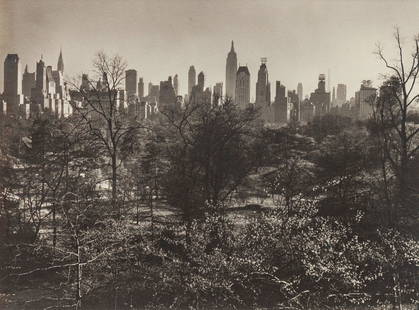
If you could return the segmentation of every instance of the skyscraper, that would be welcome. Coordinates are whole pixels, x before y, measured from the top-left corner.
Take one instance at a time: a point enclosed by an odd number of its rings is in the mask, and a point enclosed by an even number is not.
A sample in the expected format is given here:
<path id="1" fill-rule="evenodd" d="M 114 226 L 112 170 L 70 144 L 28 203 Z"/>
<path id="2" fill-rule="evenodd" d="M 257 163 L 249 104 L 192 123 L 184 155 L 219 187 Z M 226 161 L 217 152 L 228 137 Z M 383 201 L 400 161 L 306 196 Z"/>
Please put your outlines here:
<path id="1" fill-rule="evenodd" d="M 31 96 L 34 102 L 31 106 L 31 114 L 42 113 L 45 108 L 48 108 L 47 77 L 47 71 L 43 60 L 41 55 L 41 59 L 37 62 L 36 67 L 36 80 L 35 87 L 31 91 Z"/>
<path id="2" fill-rule="evenodd" d="M 270 85 L 268 76 L 268 72 L 266 64 L 266 57 L 261 59 L 262 62 L 259 69 L 258 74 L 258 79 L 256 85 L 256 99 L 255 103 L 255 107 L 261 110 L 262 117 L 266 122 L 270 122 L 274 121 L 274 114 L 272 110 L 271 112 L 271 107 L 270 103 L 271 99 Z"/>
<path id="3" fill-rule="evenodd" d="M 238 106 L 242 108 L 247 108 L 250 103 L 250 73 L 247 67 L 248 66 L 240 66 L 238 70 L 237 71 L 236 78 L 235 97 L 235 101 Z"/>
<path id="4" fill-rule="evenodd" d="M 137 72 L 135 69 L 125 70 L 125 88 L 128 100 L 130 100 L 134 97 L 135 98 L 137 94 Z"/>
<path id="5" fill-rule="evenodd" d="M 298 82 L 297 89 L 297 93 L 299 101 L 302 102 L 303 100 L 303 86 L 301 82 L 299 84 Z"/>
<path id="6" fill-rule="evenodd" d="M 310 102 L 314 104 L 315 109 L 314 110 L 315 116 L 321 116 L 329 112 L 330 108 L 330 92 L 326 92 L 325 83 L 326 78 L 325 74 L 320 74 L 319 76 L 318 87 L 310 96 Z"/>
<path id="7" fill-rule="evenodd" d="M 173 85 L 176 96 L 178 96 L 179 93 L 178 92 L 179 87 L 178 76 L 176 73 L 173 80 Z"/>
<path id="8" fill-rule="evenodd" d="M 198 83 L 197 85 L 200 90 L 204 90 L 205 78 L 204 73 L 201 71 L 198 75 Z"/>
<path id="9" fill-rule="evenodd" d="M 192 92 L 192 88 L 196 85 L 196 72 L 194 66 L 190 66 L 188 73 L 188 95 L 190 96 Z"/>
<path id="10" fill-rule="evenodd" d="M 236 78 L 237 70 L 237 56 L 234 50 L 234 43 L 232 40 L 231 44 L 231 48 L 229 53 L 228 54 L 226 64 L 226 97 L 232 98 L 234 101 L 235 97 Z"/>
<path id="11" fill-rule="evenodd" d="M 8 114 L 14 114 L 18 113 L 19 105 L 23 104 L 22 87 L 21 72 L 19 58 L 17 54 L 8 54 L 5 59 L 4 64 L 4 86 L 3 99 L 5 100 Z"/>
<path id="12" fill-rule="evenodd" d="M 215 104 L 219 104 L 221 101 L 223 94 L 223 83 L 221 82 L 217 83 L 216 84 L 213 88 L 213 103 Z"/>
<path id="13" fill-rule="evenodd" d="M 346 101 L 347 89 L 347 88 L 345 84 L 339 84 L 337 85 L 336 96 L 336 102 L 338 105 L 342 105 L 347 102 Z"/>
<path id="14" fill-rule="evenodd" d="M 144 85 L 143 78 L 140 78 L 138 84 L 138 96 L 140 99 L 144 97 Z"/>
<path id="15" fill-rule="evenodd" d="M 172 78 L 169 76 L 167 81 L 161 81 L 160 84 L 159 98 L 158 105 L 159 110 L 162 111 L 166 109 L 171 107 L 175 107 L 176 101 L 176 97 L 175 90 L 172 83 Z"/>
<path id="16" fill-rule="evenodd" d="M 286 94 L 286 86 L 282 85 L 280 81 L 276 81 L 276 88 L 274 106 L 274 122 L 280 123 L 282 124 L 287 123 L 290 119 L 290 106 L 287 99 Z"/>
<path id="17" fill-rule="evenodd" d="M 205 82 L 205 77 L 203 72 L 201 71 L 198 75 L 198 84 L 193 87 L 192 90 L 191 95 L 189 99 L 189 102 L 194 105 L 211 105 L 211 91 L 209 87 L 205 89 L 204 90 Z"/>
<path id="18" fill-rule="evenodd" d="M 39 62 L 37 62 L 36 71 L 36 88 L 42 91 L 46 91 L 46 71 L 45 64 L 42 58 L 42 56 Z"/>
<path id="19" fill-rule="evenodd" d="M 259 69 L 258 74 L 258 79 L 256 85 L 256 101 L 255 103 L 256 107 L 260 107 L 262 108 L 264 107 L 270 103 L 270 85 L 268 75 L 268 71 L 266 65 L 266 60 L 262 58 L 262 62 Z"/>
<path id="20" fill-rule="evenodd" d="M 373 105 L 375 101 L 377 94 L 377 89 L 373 87 L 372 88 L 372 83 L 369 81 L 364 81 L 361 85 L 360 90 L 355 93 L 356 106 L 358 107 L 358 117 L 360 120 L 364 120 L 370 118 L 373 114 Z"/>
<path id="21" fill-rule="evenodd" d="M 64 69 L 64 64 L 62 54 L 61 48 L 60 50 L 60 54 L 58 60 L 57 66 L 57 70 L 61 72 L 63 75 Z"/>
<path id="22" fill-rule="evenodd" d="M 22 92 L 25 97 L 31 97 L 31 91 L 35 86 L 36 81 L 35 76 L 35 72 L 32 73 L 28 72 L 28 67 L 26 64 L 25 71 L 22 77 Z"/>

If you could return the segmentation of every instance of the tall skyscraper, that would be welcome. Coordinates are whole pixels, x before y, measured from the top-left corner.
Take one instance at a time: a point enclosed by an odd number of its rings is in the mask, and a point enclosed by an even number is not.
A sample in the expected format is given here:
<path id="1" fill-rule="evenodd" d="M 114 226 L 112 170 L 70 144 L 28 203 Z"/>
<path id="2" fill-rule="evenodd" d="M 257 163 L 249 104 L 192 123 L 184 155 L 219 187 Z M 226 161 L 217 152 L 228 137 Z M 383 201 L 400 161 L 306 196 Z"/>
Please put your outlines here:
<path id="1" fill-rule="evenodd" d="M 51 95 L 52 96 L 55 94 L 56 90 L 55 80 L 54 80 L 52 72 L 52 66 L 47 66 L 46 71 L 47 89 L 47 93 Z"/>
<path id="2" fill-rule="evenodd" d="M 274 106 L 274 122 L 280 123 L 282 124 L 287 123 L 290 119 L 290 106 L 287 99 L 286 94 L 286 86 L 282 85 L 280 81 L 276 81 L 276 88 Z"/>
<path id="3" fill-rule="evenodd" d="M 325 82 L 326 78 L 325 74 L 320 74 L 319 77 L 318 87 L 310 96 L 310 102 L 314 104 L 315 109 L 314 110 L 315 116 L 321 116 L 329 112 L 330 108 L 330 92 L 326 92 Z"/>
<path id="4" fill-rule="evenodd" d="M 57 66 L 57 70 L 61 72 L 63 75 L 64 69 L 64 64 L 62 54 L 61 48 L 60 50 L 60 54 L 58 60 Z"/>
<path id="5" fill-rule="evenodd" d="M 303 86 L 301 82 L 299 84 L 298 82 L 297 89 L 297 94 L 300 102 L 304 101 L 303 100 Z"/>
<path id="6" fill-rule="evenodd" d="M 31 106 L 31 114 L 43 113 L 44 109 L 49 107 L 48 97 L 47 74 L 47 69 L 41 55 L 41 59 L 37 62 L 36 67 L 36 80 L 35 87 L 31 91 L 31 96 L 34 102 Z"/>
<path id="7" fill-rule="evenodd" d="M 256 85 L 256 99 L 255 104 L 256 108 L 260 109 L 262 117 L 266 122 L 274 122 L 274 112 L 271 108 L 271 96 L 270 85 L 266 63 L 267 62 L 266 58 L 262 58 L 260 67 L 258 73 L 258 77 Z"/>
<path id="8" fill-rule="evenodd" d="M 138 96 L 140 99 L 144 97 L 144 85 L 143 78 L 140 78 L 138 84 Z"/>
<path id="9" fill-rule="evenodd" d="M 194 105 L 211 105 L 211 91 L 209 87 L 205 89 L 204 90 L 205 82 L 205 77 L 203 72 L 201 71 L 198 75 L 198 84 L 193 87 L 191 93 L 189 100 L 190 103 Z"/>
<path id="10" fill-rule="evenodd" d="M 235 101 L 238 106 L 242 108 L 247 108 L 250 103 L 250 73 L 247 67 L 248 66 L 240 66 L 237 71 L 236 78 L 235 97 Z"/>
<path id="11" fill-rule="evenodd" d="M 336 103 L 336 95 L 335 88 L 333 85 L 332 92 L 332 105 L 335 105 Z"/>
<path id="12" fill-rule="evenodd" d="M 173 85 L 176 96 L 180 95 L 179 94 L 178 92 L 179 88 L 178 76 L 176 73 L 173 80 Z"/>
<path id="13" fill-rule="evenodd" d="M 134 97 L 135 98 L 137 94 L 137 72 L 135 69 L 125 70 L 125 88 L 128 100 L 130 100 Z"/>
<path id="14" fill-rule="evenodd" d="M 161 81 L 160 84 L 160 88 L 158 106 L 159 110 L 162 111 L 165 109 L 172 107 L 175 107 L 176 101 L 176 97 L 175 90 L 172 83 L 172 78 L 169 76 L 167 81 Z"/>
<path id="15" fill-rule="evenodd" d="M 42 56 L 39 62 L 37 62 L 36 71 L 36 88 L 42 91 L 46 91 L 46 71 L 45 64 L 42 58 Z"/>
<path id="16" fill-rule="evenodd" d="M 358 109 L 358 119 L 363 120 L 370 118 L 373 114 L 373 105 L 375 101 L 377 94 L 377 89 L 373 87 L 371 81 L 364 81 L 361 85 L 360 90 L 355 93 L 355 104 Z"/>
<path id="17" fill-rule="evenodd" d="M 235 97 L 236 78 L 237 70 L 237 56 L 234 50 L 234 43 L 232 40 L 231 44 L 231 48 L 229 53 L 228 54 L 226 62 L 226 97 L 232 98 L 234 101 Z"/>
<path id="18" fill-rule="evenodd" d="M 337 85 L 336 96 L 336 103 L 339 105 L 343 105 L 345 102 L 346 104 L 347 88 L 345 84 L 344 84 L 339 84 Z"/>
<path id="19" fill-rule="evenodd" d="M 198 75 L 198 83 L 197 85 L 200 90 L 204 90 L 205 81 L 205 77 L 203 72 L 201 71 Z"/>
<path id="20" fill-rule="evenodd" d="M 188 73 L 188 95 L 190 96 L 192 92 L 193 87 L 196 85 L 196 72 L 194 66 L 190 66 Z"/>
<path id="21" fill-rule="evenodd" d="M 223 93 L 223 83 L 221 82 L 217 83 L 216 84 L 213 88 L 213 103 L 216 104 L 220 104 L 220 103 L 222 99 Z"/>
<path id="22" fill-rule="evenodd" d="M 262 59 L 262 62 L 259 69 L 258 74 L 258 79 L 256 85 L 256 100 L 255 104 L 257 108 L 262 108 L 270 104 L 270 86 L 267 67 L 266 64 L 266 59 Z"/>
<path id="23" fill-rule="evenodd" d="M 26 64 L 25 71 L 22 77 L 22 92 L 25 97 L 31 97 L 31 91 L 35 86 L 36 81 L 35 76 L 35 72 L 32 73 L 28 72 L 28 67 Z"/>
<path id="24" fill-rule="evenodd" d="M 3 98 L 6 102 L 7 114 L 14 114 L 18 113 L 20 103 L 23 104 L 22 87 L 21 72 L 19 58 L 17 54 L 8 54 L 5 59 L 4 64 L 4 87 Z"/>

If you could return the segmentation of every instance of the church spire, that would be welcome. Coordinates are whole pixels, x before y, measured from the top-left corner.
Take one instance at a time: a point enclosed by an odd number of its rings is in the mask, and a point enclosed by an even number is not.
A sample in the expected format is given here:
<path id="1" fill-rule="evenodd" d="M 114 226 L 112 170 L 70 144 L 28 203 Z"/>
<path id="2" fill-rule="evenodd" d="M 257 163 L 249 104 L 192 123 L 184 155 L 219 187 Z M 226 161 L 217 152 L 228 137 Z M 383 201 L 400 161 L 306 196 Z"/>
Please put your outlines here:
<path id="1" fill-rule="evenodd" d="M 62 51 L 60 48 L 60 54 L 58 59 L 57 70 L 61 72 L 62 74 L 64 70 L 64 64 L 62 55 Z"/>

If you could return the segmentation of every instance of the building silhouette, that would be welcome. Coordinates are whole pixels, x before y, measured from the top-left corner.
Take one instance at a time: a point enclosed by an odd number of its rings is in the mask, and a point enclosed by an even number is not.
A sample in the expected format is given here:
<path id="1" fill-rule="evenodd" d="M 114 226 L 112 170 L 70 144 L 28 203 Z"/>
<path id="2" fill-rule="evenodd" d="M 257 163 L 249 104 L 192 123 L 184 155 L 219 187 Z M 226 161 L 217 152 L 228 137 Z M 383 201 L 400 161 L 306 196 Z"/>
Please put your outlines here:
<path id="1" fill-rule="evenodd" d="M 236 80 L 237 68 L 237 56 L 234 50 L 234 43 L 232 40 L 231 44 L 231 48 L 229 53 L 228 54 L 226 62 L 226 97 L 232 98 L 234 101 L 235 97 Z"/>
<path id="2" fill-rule="evenodd" d="M 267 67 L 266 64 L 266 59 L 262 57 L 262 62 L 259 69 L 258 73 L 258 77 L 256 85 L 256 96 L 255 107 L 260 110 L 261 115 L 263 119 L 267 122 L 274 122 L 274 111 L 270 109 L 272 108 L 270 104 L 271 99 L 270 86 Z"/>
<path id="3" fill-rule="evenodd" d="M 138 87 L 137 89 L 138 84 L 137 79 L 137 71 L 134 69 L 130 69 L 125 71 L 125 88 L 128 101 L 133 101 L 137 97 Z"/>
<path id="4" fill-rule="evenodd" d="M 290 106 L 288 102 L 288 100 L 286 96 L 286 86 L 282 85 L 280 81 L 276 81 L 276 86 L 275 99 L 273 105 L 274 117 L 274 122 L 282 124 L 286 124 L 290 119 Z"/>
<path id="5" fill-rule="evenodd" d="M 218 83 L 217 82 L 213 88 L 213 104 L 217 105 L 221 103 L 222 102 L 223 92 L 223 83 L 221 82 Z"/>
<path id="6" fill-rule="evenodd" d="M 203 72 L 201 71 L 198 75 L 198 83 L 192 89 L 192 91 L 188 102 L 194 105 L 211 105 L 211 91 L 209 87 L 205 89 L 204 90 L 205 84 L 205 76 Z"/>
<path id="7" fill-rule="evenodd" d="M 138 95 L 139 99 L 144 98 L 144 83 L 143 78 L 139 78 L 138 87 Z"/>
<path id="8" fill-rule="evenodd" d="M 377 89 L 373 87 L 370 81 L 363 81 L 360 87 L 360 90 L 355 93 L 355 106 L 357 111 L 358 119 L 361 120 L 365 120 L 371 117 L 373 113 L 373 105 L 375 101 L 377 94 Z"/>
<path id="9" fill-rule="evenodd" d="M 188 95 L 190 98 L 192 91 L 193 87 L 196 85 L 196 72 L 194 66 L 190 66 L 188 73 Z"/>
<path id="10" fill-rule="evenodd" d="M 344 84 L 339 84 L 337 85 L 336 96 L 336 104 L 341 106 L 342 105 L 345 103 L 346 103 L 347 89 L 346 85 Z"/>
<path id="11" fill-rule="evenodd" d="M 300 121 L 300 105 L 301 101 L 299 99 L 298 93 L 294 90 L 290 91 L 289 90 L 287 94 L 288 100 L 288 106 L 290 113 L 289 117 L 289 121 L 296 122 Z"/>
<path id="12" fill-rule="evenodd" d="M 325 81 L 326 77 L 324 73 L 319 75 L 318 87 L 315 91 L 311 93 L 310 98 L 311 104 L 312 102 L 315 108 L 314 114 L 315 112 L 315 116 L 321 116 L 329 112 L 330 108 L 330 92 L 326 92 L 325 85 Z"/>
<path id="13" fill-rule="evenodd" d="M 300 102 L 304 101 L 303 100 L 303 86 L 301 82 L 299 82 L 297 86 L 297 94 Z"/>
<path id="14" fill-rule="evenodd" d="M 178 76 L 176 73 L 173 79 L 173 85 L 176 96 L 180 95 L 179 94 L 179 85 Z"/>
<path id="15" fill-rule="evenodd" d="M 21 72 L 20 62 L 19 58 L 17 54 L 8 54 L 5 59 L 4 64 L 4 78 L 3 99 L 4 103 L 2 107 L 2 111 L 6 110 L 7 114 L 13 115 L 18 115 L 20 107 L 23 103 Z"/>
<path id="16" fill-rule="evenodd" d="M 306 123 L 311 122 L 314 116 L 315 112 L 315 106 L 311 103 L 309 99 L 304 99 L 300 104 L 300 120 L 302 123 Z"/>
<path id="17" fill-rule="evenodd" d="M 25 70 L 22 77 L 22 92 L 25 97 L 30 98 L 31 96 L 31 92 L 32 88 L 34 88 L 36 84 L 35 72 L 30 73 L 29 71 L 28 73 L 28 67 L 26 64 L 25 69 Z"/>
<path id="18" fill-rule="evenodd" d="M 165 111 L 165 110 L 174 108 L 177 100 L 176 97 L 177 97 L 175 91 L 172 81 L 172 77 L 169 76 L 167 81 L 161 81 L 160 84 L 159 98 L 158 103 L 158 107 L 159 111 Z"/>
<path id="19" fill-rule="evenodd" d="M 60 48 L 60 52 L 57 64 L 57 71 L 60 71 L 62 75 L 64 72 L 64 63 L 61 49 Z"/>
<path id="20" fill-rule="evenodd" d="M 153 101 L 153 97 L 155 102 L 156 102 L 156 104 L 159 98 L 160 89 L 159 85 L 154 85 L 150 82 L 148 85 L 148 97 L 147 95 L 148 101 Z"/>
<path id="21" fill-rule="evenodd" d="M 236 78 L 235 97 L 235 101 L 237 105 L 241 108 L 246 108 L 249 106 L 250 102 L 250 73 L 247 66 L 240 66 L 238 70 L 237 71 Z"/>

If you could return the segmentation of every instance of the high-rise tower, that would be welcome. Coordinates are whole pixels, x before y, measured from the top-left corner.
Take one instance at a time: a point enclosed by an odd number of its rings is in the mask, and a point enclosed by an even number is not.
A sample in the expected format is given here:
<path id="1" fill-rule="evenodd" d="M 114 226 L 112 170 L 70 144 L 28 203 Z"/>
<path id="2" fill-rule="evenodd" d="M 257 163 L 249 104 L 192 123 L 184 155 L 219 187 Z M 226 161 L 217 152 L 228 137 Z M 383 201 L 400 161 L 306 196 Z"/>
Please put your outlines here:
<path id="1" fill-rule="evenodd" d="M 235 97 L 236 78 L 237 70 L 237 56 L 234 49 L 234 43 L 232 40 L 231 44 L 231 48 L 229 53 L 228 54 L 226 64 L 226 97 L 232 98 L 234 101 Z"/>
<path id="2" fill-rule="evenodd" d="M 238 70 L 237 71 L 236 78 L 235 97 L 235 101 L 238 106 L 242 108 L 247 108 L 250 102 L 250 73 L 247 67 L 248 66 L 240 66 Z"/>
<path id="3" fill-rule="evenodd" d="M 137 71 L 134 69 L 130 69 L 125 71 L 125 89 L 127 94 L 127 98 L 130 100 L 137 95 Z"/>
<path id="4" fill-rule="evenodd" d="M 201 71 L 198 75 L 198 84 L 197 84 L 199 89 L 202 91 L 204 90 L 204 85 L 205 77 L 203 72 Z"/>
<path id="5" fill-rule="evenodd" d="M 190 97 L 192 90 L 192 89 L 196 84 L 196 72 L 194 66 L 190 66 L 188 73 L 188 94 Z"/>
<path id="6" fill-rule="evenodd" d="M 260 107 L 262 108 L 270 104 L 270 85 L 268 75 L 268 71 L 266 65 L 266 58 L 262 58 L 262 64 L 261 62 L 260 68 L 258 72 L 258 79 L 256 85 L 256 101 L 255 103 L 256 107 Z"/>
<path id="7" fill-rule="evenodd" d="M 60 71 L 63 75 L 64 68 L 64 64 L 62 54 L 61 48 L 60 50 L 60 54 L 58 60 L 57 66 L 57 70 Z"/>
<path id="8" fill-rule="evenodd" d="M 20 64 L 18 54 L 8 54 L 4 62 L 4 90 L 3 95 L 5 102 L 6 100 L 7 112 L 9 114 L 13 114 L 18 113 L 19 105 L 23 103 L 23 96 L 21 95 L 22 91 Z"/>
<path id="9" fill-rule="evenodd" d="M 303 86 L 301 82 L 299 84 L 298 82 L 297 88 L 297 92 L 299 101 L 302 102 L 303 100 Z"/>
<path id="10" fill-rule="evenodd" d="M 140 99 L 144 97 L 144 85 L 143 78 L 139 78 L 138 87 L 138 96 Z"/>
<path id="11" fill-rule="evenodd" d="M 34 72 L 32 73 L 28 72 L 28 67 L 26 64 L 25 70 L 22 77 L 22 91 L 24 96 L 27 97 L 31 97 L 31 91 L 35 86 L 35 81 L 36 81 Z"/>
<path id="12" fill-rule="evenodd" d="M 176 96 L 180 95 L 179 94 L 178 91 L 179 87 L 178 76 L 176 73 L 173 80 L 173 85 L 175 92 Z"/>

